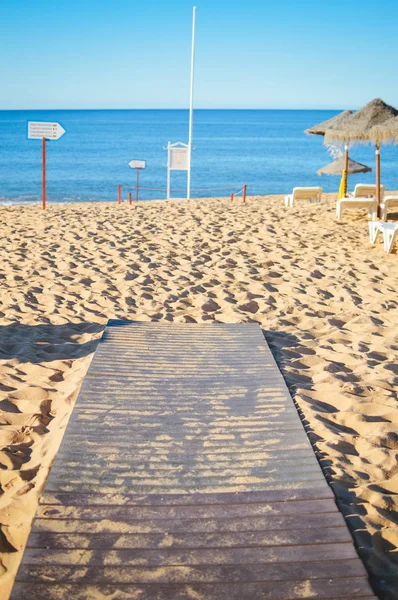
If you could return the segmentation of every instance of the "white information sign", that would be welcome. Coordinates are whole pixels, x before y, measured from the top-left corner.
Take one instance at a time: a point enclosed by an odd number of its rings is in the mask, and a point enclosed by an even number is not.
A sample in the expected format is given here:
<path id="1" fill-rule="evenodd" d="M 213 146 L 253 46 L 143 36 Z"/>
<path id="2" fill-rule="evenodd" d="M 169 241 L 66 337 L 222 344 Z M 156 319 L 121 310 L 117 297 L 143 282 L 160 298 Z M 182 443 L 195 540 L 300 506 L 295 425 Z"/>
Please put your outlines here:
<path id="1" fill-rule="evenodd" d="M 172 144 L 168 141 L 167 149 L 168 153 L 167 170 L 167 199 L 171 198 L 170 197 L 171 183 L 171 171 L 186 171 L 190 172 L 190 146 L 182 142 L 177 142 Z"/>
<path id="2" fill-rule="evenodd" d="M 128 163 L 131 168 L 141 169 L 145 169 L 146 167 L 146 161 L 140 160 L 132 160 Z"/>
<path id="3" fill-rule="evenodd" d="M 58 123 L 48 122 L 28 122 L 28 139 L 41 139 L 58 140 L 65 132 L 64 128 Z"/>
<path id="4" fill-rule="evenodd" d="M 188 170 L 188 166 L 189 150 L 188 148 L 183 148 L 170 148 L 170 153 L 169 170 Z"/>

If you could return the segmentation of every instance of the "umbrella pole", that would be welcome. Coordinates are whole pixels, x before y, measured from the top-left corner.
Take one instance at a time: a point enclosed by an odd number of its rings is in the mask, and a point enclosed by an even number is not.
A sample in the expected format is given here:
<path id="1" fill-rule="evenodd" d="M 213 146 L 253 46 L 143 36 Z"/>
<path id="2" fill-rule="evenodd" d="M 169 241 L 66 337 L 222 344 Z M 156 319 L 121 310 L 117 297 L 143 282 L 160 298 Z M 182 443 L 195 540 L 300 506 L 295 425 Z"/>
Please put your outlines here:
<path id="1" fill-rule="evenodd" d="M 380 144 L 376 144 L 376 188 L 377 210 L 377 216 L 380 217 L 381 192 L 380 185 L 381 178 L 380 175 Z"/>
<path id="2" fill-rule="evenodd" d="M 344 170 L 346 174 L 344 186 L 344 197 L 347 197 L 348 183 L 348 144 L 346 141 L 345 146 L 344 165 Z"/>

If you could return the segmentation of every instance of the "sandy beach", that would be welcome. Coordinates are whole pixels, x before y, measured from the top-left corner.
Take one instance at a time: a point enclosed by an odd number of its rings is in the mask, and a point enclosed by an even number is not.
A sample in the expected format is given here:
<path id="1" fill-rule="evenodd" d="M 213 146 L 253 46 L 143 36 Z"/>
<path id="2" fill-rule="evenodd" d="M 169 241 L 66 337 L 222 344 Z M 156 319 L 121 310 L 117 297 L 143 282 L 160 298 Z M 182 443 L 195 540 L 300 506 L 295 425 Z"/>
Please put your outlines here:
<path id="1" fill-rule="evenodd" d="M 376 593 L 385 600 L 393 600 L 398 584 L 398 470 L 396 458 L 398 447 L 397 363 L 398 345 L 397 253 L 385 254 L 381 241 L 370 247 L 366 217 L 362 212 L 347 214 L 341 222 L 336 221 L 333 194 L 325 194 L 321 203 L 285 209 L 281 196 L 249 197 L 247 204 L 223 198 L 126 203 L 50 204 L 44 213 L 39 206 L 0 207 L 1 239 L 0 344 L 0 598 L 8 598 L 40 494 L 98 340 L 109 317 L 145 321 L 256 323 L 260 324 L 306 426 L 311 441 L 368 570 Z"/>

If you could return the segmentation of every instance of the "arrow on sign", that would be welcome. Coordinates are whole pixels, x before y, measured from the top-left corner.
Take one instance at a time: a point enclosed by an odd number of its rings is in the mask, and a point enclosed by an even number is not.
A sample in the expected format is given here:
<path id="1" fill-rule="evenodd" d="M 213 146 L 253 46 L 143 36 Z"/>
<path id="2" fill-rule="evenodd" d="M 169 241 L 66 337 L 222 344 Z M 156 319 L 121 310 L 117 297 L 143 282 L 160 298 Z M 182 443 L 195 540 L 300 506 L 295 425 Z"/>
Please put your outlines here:
<path id="1" fill-rule="evenodd" d="M 128 163 L 131 168 L 141 169 L 145 169 L 146 165 L 146 161 L 140 160 L 132 160 Z"/>
<path id="2" fill-rule="evenodd" d="M 57 140 L 65 133 L 65 129 L 58 123 L 48 122 L 28 122 L 28 139 L 42 139 Z"/>

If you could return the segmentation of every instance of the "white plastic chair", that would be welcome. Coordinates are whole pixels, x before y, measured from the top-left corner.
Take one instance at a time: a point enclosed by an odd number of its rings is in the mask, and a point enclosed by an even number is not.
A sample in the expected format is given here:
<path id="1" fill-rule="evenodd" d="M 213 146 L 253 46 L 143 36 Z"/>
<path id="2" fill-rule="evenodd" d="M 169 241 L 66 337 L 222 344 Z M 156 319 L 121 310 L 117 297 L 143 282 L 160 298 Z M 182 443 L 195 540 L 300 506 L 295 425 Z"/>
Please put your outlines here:
<path id="1" fill-rule="evenodd" d="M 376 189 L 376 185 L 358 184 L 354 188 L 354 193 L 349 194 L 348 197 L 344 197 L 336 201 L 336 214 L 339 221 L 346 209 L 355 209 L 366 208 L 368 211 L 368 218 L 374 221 L 377 219 L 377 208 Z M 383 199 L 385 189 L 384 186 L 380 186 L 381 199 Z"/>
<path id="2" fill-rule="evenodd" d="M 369 232 L 370 244 L 375 244 L 377 238 L 379 233 L 383 233 L 384 250 L 388 253 L 390 253 L 393 247 L 395 239 L 398 238 L 398 223 L 387 223 L 379 221 L 374 222 L 369 222 Z"/>
<path id="3" fill-rule="evenodd" d="M 381 215 L 382 221 L 386 221 L 388 212 L 389 212 L 393 209 L 397 209 L 398 212 L 398 196 L 387 196 L 385 197 L 384 197 L 383 201 L 380 205 L 381 211 Z"/>
<path id="4" fill-rule="evenodd" d="M 322 187 L 294 187 L 292 194 L 286 195 L 284 198 L 284 202 L 286 207 L 293 207 L 294 202 L 304 200 L 311 202 L 320 202 L 322 194 Z"/>

